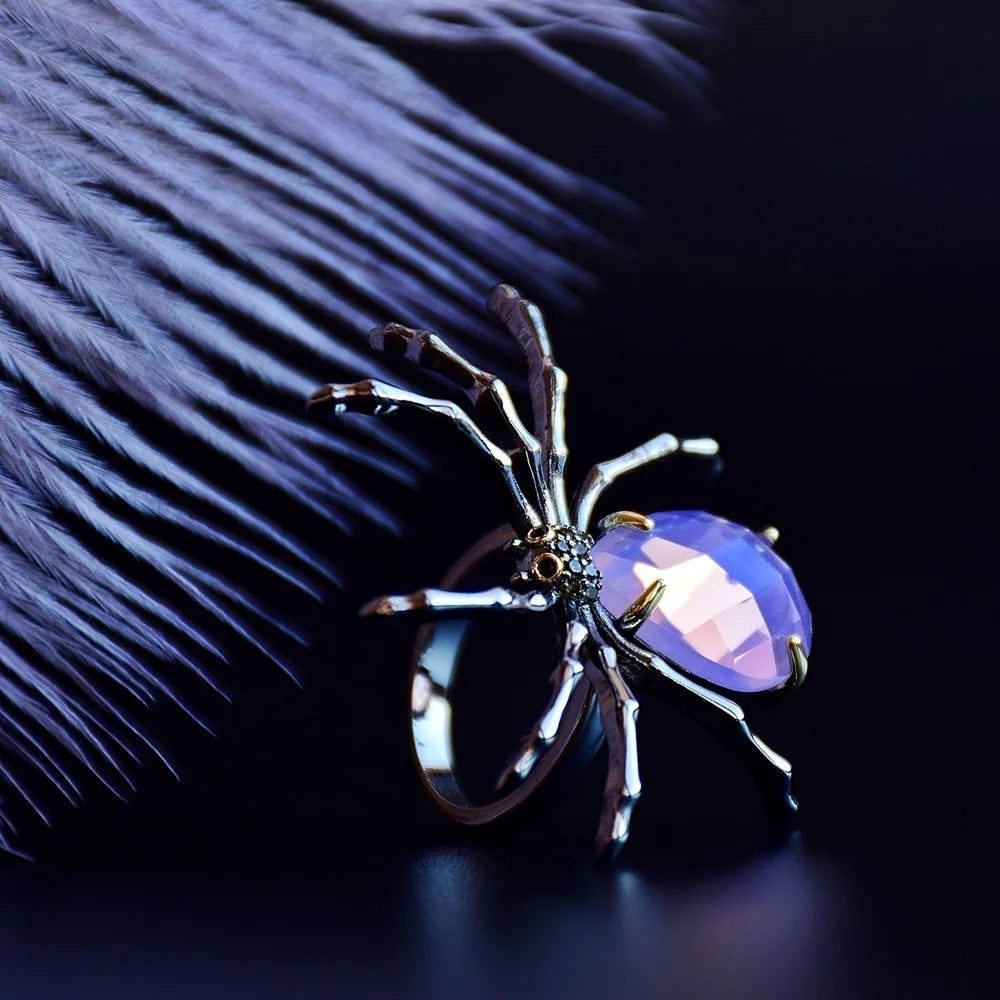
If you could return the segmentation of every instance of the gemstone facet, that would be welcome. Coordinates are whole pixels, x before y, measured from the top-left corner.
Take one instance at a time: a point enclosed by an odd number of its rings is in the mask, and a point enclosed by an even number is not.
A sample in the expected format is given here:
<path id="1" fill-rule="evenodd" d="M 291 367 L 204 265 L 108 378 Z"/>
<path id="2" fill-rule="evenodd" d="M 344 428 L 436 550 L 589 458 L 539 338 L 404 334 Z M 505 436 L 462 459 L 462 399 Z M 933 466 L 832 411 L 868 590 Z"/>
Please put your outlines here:
<path id="1" fill-rule="evenodd" d="M 662 579 L 667 588 L 651 616 L 638 629 L 635 637 L 684 671 L 720 687 L 739 692 L 758 692 L 780 687 L 792 674 L 787 647 L 789 635 L 798 635 L 808 655 L 812 636 L 811 615 L 791 570 L 760 536 L 746 528 L 702 511 L 677 511 L 652 514 L 653 527 L 649 532 L 621 526 L 598 538 L 590 553 L 603 578 L 599 601 L 615 617 L 619 616 L 655 579 Z"/>

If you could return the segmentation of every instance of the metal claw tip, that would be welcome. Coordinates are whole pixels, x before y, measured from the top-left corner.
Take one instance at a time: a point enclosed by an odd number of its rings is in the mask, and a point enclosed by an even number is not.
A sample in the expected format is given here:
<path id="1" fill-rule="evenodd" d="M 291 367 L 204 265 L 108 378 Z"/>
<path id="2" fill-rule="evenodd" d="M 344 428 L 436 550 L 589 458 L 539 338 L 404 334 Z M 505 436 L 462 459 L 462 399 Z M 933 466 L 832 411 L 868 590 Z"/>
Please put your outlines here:
<path id="1" fill-rule="evenodd" d="M 384 598 L 377 598 L 364 603 L 358 610 L 359 617 L 368 617 L 382 613 L 386 613 L 380 607 L 384 602 Z"/>
<path id="2" fill-rule="evenodd" d="M 319 408 L 330 404 L 334 399 L 337 386 L 333 384 L 326 384 L 319 387 L 312 392 L 307 399 L 306 404 L 306 411 L 311 412 Z"/>
<path id="3" fill-rule="evenodd" d="M 360 617 L 383 616 L 388 616 L 396 614 L 399 611 L 404 609 L 401 605 L 400 599 L 389 596 L 382 596 L 371 600 L 366 603 L 359 609 L 358 613 Z"/>
<path id="4" fill-rule="evenodd" d="M 503 304 L 508 301 L 517 300 L 520 296 L 519 292 L 511 285 L 504 283 L 498 283 L 491 288 L 488 293 L 486 299 L 487 307 L 492 310 L 496 310 Z"/>
<path id="5" fill-rule="evenodd" d="M 595 841 L 594 848 L 595 862 L 604 868 L 609 868 L 614 864 L 626 843 L 627 837 L 620 838 L 599 836 Z"/>
<path id="6" fill-rule="evenodd" d="M 681 449 L 684 453 L 705 456 L 714 456 L 718 454 L 720 449 L 718 442 L 711 438 L 699 438 L 697 439 L 684 439 L 681 443 Z"/>
<path id="7" fill-rule="evenodd" d="M 758 535 L 761 539 L 768 547 L 772 547 L 778 542 L 780 535 L 779 531 L 776 527 L 770 526 L 766 526 L 759 531 Z"/>
<path id="8" fill-rule="evenodd" d="M 792 672 L 786 688 L 789 692 L 798 689 L 804 681 L 807 675 L 808 663 L 801 638 L 794 634 L 788 637 L 787 644 L 788 653 Z"/>

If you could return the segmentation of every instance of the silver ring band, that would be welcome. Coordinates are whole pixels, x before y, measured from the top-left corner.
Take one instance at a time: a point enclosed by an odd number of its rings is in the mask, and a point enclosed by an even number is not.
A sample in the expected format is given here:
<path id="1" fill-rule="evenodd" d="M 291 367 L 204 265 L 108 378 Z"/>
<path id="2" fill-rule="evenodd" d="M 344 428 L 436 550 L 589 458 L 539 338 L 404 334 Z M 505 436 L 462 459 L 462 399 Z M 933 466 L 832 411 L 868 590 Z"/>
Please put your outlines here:
<path id="1" fill-rule="evenodd" d="M 451 696 L 471 620 L 438 620 L 420 627 L 411 667 L 411 746 L 423 786 L 436 807 L 451 820 L 470 826 L 484 825 L 526 811 L 522 808 L 531 800 L 533 807 L 557 793 L 592 759 L 604 741 L 596 697 L 590 684 L 584 679 L 574 689 L 556 735 L 527 776 L 509 792 L 486 804 L 475 804 L 463 789 L 456 774 L 452 725 L 453 711 Z M 500 552 L 505 544 L 517 536 L 506 525 L 487 534 L 467 550 L 446 573 L 441 585 L 449 590 L 460 586 L 477 567 Z"/>

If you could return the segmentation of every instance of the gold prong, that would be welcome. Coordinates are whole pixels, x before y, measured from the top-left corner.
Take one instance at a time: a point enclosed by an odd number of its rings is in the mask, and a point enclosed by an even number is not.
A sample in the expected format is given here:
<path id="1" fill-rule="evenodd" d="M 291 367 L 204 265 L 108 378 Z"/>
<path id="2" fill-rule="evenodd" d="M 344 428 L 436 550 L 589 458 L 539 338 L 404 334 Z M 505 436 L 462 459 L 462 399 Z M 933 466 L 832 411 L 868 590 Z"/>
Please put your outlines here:
<path id="1" fill-rule="evenodd" d="M 808 663 L 801 639 L 798 635 L 794 634 L 788 637 L 787 644 L 789 658 L 791 665 L 792 673 L 785 690 L 792 691 L 798 689 L 804 681 L 807 675 Z"/>
<path id="2" fill-rule="evenodd" d="M 623 632 L 631 633 L 637 630 L 650 616 L 658 605 L 666 589 L 666 584 L 660 577 L 650 583 L 645 589 L 618 618 L 616 624 Z"/>
<path id="3" fill-rule="evenodd" d="M 525 538 L 526 542 L 533 546 L 540 545 L 552 539 L 553 531 L 550 525 L 540 524 L 534 526 L 527 531 Z"/>
<path id="4" fill-rule="evenodd" d="M 768 547 L 772 547 L 778 542 L 780 535 L 779 530 L 773 526 L 766 526 L 759 531 L 758 535 L 761 539 Z"/>
<path id="5" fill-rule="evenodd" d="M 648 532 L 653 526 L 653 521 L 645 515 L 631 511 L 619 511 L 605 516 L 598 524 L 599 533 L 605 533 L 617 527 L 624 527 Z"/>

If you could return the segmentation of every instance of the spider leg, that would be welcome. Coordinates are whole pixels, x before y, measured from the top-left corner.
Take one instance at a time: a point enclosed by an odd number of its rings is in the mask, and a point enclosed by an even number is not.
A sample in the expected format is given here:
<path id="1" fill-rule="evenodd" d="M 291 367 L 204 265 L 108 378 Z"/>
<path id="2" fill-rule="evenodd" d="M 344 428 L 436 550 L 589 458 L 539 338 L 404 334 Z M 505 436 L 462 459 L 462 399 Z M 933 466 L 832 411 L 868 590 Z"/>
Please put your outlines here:
<path id="1" fill-rule="evenodd" d="M 589 634 L 585 625 L 578 621 L 570 621 L 567 625 L 565 645 L 560 662 L 552 676 L 553 689 L 549 702 L 519 751 L 511 759 L 495 783 L 498 792 L 513 779 L 524 780 L 546 749 L 556 738 L 567 706 L 584 671 L 580 656 L 580 651 Z"/>
<path id="2" fill-rule="evenodd" d="M 369 379 L 351 384 L 328 384 L 317 389 L 310 397 L 307 405 L 311 411 L 330 411 L 334 413 L 357 412 L 372 415 L 387 414 L 402 408 L 421 410 L 451 420 L 499 470 L 518 508 L 519 513 L 529 526 L 540 524 L 539 515 L 514 473 L 510 456 L 483 433 L 460 406 L 450 401 L 432 398 L 397 388 L 381 381 Z"/>
<path id="3" fill-rule="evenodd" d="M 597 696 L 608 747 L 608 774 L 604 792 L 602 813 L 595 842 L 595 849 L 599 860 L 613 860 L 628 838 L 632 812 L 641 792 L 641 783 L 639 775 L 636 725 L 639 709 L 639 703 L 619 671 L 616 652 L 613 647 L 601 644 L 596 649 L 599 664 L 588 658 L 585 672 Z"/>
<path id="4" fill-rule="evenodd" d="M 533 487 L 546 521 L 552 524 L 556 519 L 556 513 L 543 466 L 540 443 L 522 422 L 506 385 L 498 376 L 481 370 L 448 345 L 441 337 L 431 331 L 412 329 L 394 322 L 371 330 L 368 340 L 373 348 L 391 356 L 401 356 L 418 365 L 435 371 L 462 390 L 478 412 L 487 418 L 489 430 L 498 432 L 514 465 L 514 473 L 520 477 L 527 473 L 527 481 Z"/>
<path id="5" fill-rule="evenodd" d="M 532 403 L 535 432 L 541 442 L 549 488 L 552 494 L 560 523 L 568 523 L 569 515 L 564 478 L 564 470 L 568 452 L 565 436 L 565 397 L 568 381 L 565 372 L 555 364 L 551 346 L 542 315 L 537 306 L 524 298 L 511 285 L 499 284 L 492 289 L 487 300 L 487 307 L 516 338 L 524 351 L 528 362 L 530 396 Z"/>
<path id="6" fill-rule="evenodd" d="M 572 515 L 574 525 L 581 530 L 586 530 L 590 522 L 595 504 L 605 490 L 624 474 L 661 459 L 671 456 L 678 451 L 711 457 L 718 453 L 718 444 L 711 438 L 689 439 L 679 439 L 670 433 L 662 433 L 634 449 L 616 458 L 598 464 L 592 467 L 574 497 Z"/>
<path id="7" fill-rule="evenodd" d="M 599 605 L 595 607 L 595 625 L 601 635 L 609 636 L 625 656 L 639 667 L 646 682 L 662 696 L 707 728 L 739 755 L 757 781 L 769 816 L 777 825 L 786 826 L 799 808 L 791 790 L 791 764 L 765 744 L 748 726 L 743 709 L 736 702 L 704 686 L 668 663 L 663 658 L 633 641 Z M 798 637 L 788 643 L 794 678 L 791 685 L 802 682 L 807 667 Z"/>
<path id="8" fill-rule="evenodd" d="M 537 591 L 521 592 L 498 586 L 477 592 L 463 592 L 432 588 L 422 589 L 406 595 L 389 595 L 376 598 L 364 605 L 359 612 L 362 616 L 389 616 L 401 613 L 416 614 L 437 619 L 452 614 L 464 617 L 470 612 L 485 611 L 510 611 L 537 612 L 549 610 L 556 599 L 554 594 Z"/>
<path id="9" fill-rule="evenodd" d="M 743 709 L 735 702 L 702 686 L 672 667 L 659 657 L 649 653 L 647 660 L 658 676 L 673 683 L 662 685 L 663 692 L 683 710 L 711 731 L 740 756 L 758 783 L 769 818 L 779 827 L 787 826 L 797 812 L 798 805 L 791 789 L 792 768 L 790 762 L 771 749 L 748 726 Z"/>

